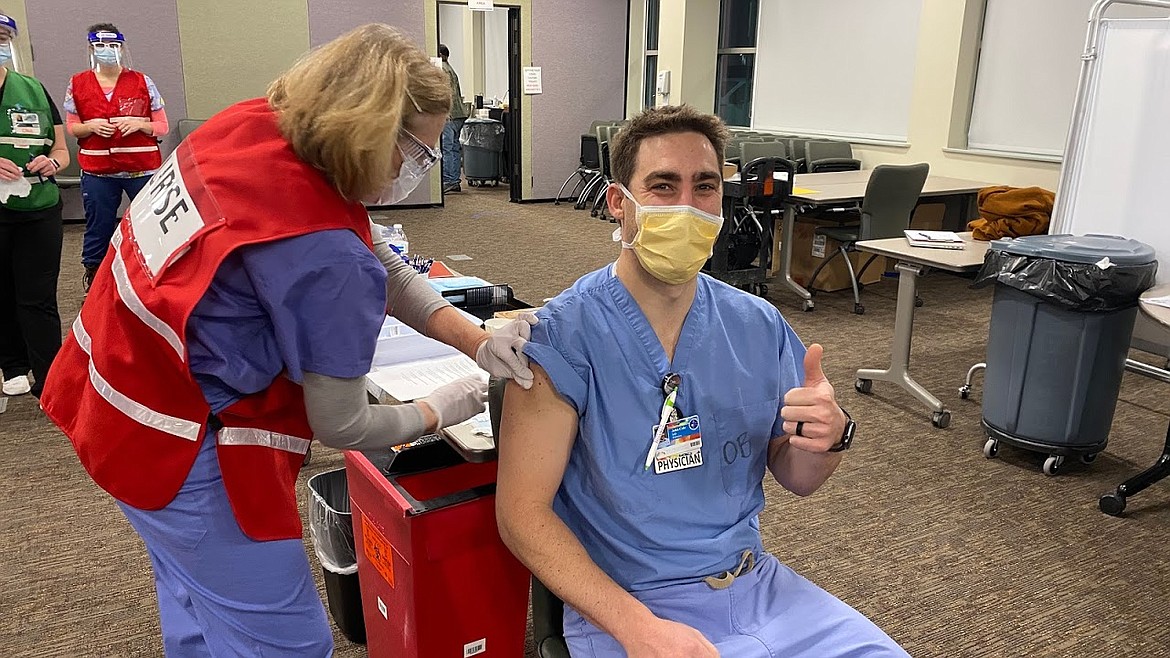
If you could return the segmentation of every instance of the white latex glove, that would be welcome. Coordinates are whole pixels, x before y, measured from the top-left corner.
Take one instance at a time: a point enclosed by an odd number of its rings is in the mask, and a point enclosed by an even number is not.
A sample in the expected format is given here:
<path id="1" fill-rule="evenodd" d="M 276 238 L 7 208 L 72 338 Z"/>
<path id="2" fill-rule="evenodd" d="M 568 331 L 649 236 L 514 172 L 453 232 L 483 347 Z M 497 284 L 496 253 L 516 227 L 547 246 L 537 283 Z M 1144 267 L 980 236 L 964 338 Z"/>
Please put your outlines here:
<path id="1" fill-rule="evenodd" d="M 432 409 L 437 418 L 437 429 L 460 423 L 484 411 L 487 400 L 488 381 L 480 375 L 473 375 L 453 381 L 436 389 L 428 396 L 420 400 Z"/>
<path id="2" fill-rule="evenodd" d="M 514 380 L 525 389 L 531 388 L 535 377 L 530 369 L 527 356 L 522 351 L 531 334 L 531 326 L 538 324 L 538 319 L 533 313 L 522 313 L 516 319 L 492 333 L 478 348 L 475 359 L 479 367 L 494 376 Z"/>

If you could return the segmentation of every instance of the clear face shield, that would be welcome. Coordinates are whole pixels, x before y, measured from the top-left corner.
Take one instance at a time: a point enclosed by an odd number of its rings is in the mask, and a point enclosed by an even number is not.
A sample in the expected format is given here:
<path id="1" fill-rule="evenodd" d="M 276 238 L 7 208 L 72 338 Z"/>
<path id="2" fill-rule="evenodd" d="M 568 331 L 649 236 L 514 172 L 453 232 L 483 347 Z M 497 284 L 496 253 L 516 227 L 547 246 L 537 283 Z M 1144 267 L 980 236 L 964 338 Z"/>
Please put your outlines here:
<path id="1" fill-rule="evenodd" d="M 106 68 L 131 68 L 129 53 L 126 47 L 124 37 L 121 33 L 100 31 L 88 34 L 90 65 L 91 69 Z"/>
<path id="2" fill-rule="evenodd" d="M 19 60 L 19 55 L 15 43 L 16 38 L 18 31 L 17 25 L 14 19 L 6 15 L 0 14 L 0 65 L 17 72 L 21 71 Z"/>

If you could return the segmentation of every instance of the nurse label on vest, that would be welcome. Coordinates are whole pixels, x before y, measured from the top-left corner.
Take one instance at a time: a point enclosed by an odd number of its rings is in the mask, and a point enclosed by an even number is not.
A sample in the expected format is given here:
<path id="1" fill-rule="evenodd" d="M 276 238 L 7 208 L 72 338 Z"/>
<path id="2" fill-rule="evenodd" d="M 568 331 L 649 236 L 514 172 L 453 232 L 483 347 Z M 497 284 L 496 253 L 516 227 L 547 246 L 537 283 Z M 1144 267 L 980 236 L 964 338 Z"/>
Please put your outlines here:
<path id="1" fill-rule="evenodd" d="M 655 474 L 662 474 L 702 466 L 702 443 L 699 416 L 693 415 L 668 423 L 665 432 L 658 445 L 654 461 Z"/>
<path id="2" fill-rule="evenodd" d="M 152 277 L 156 277 L 164 268 L 179 257 L 192 237 L 206 226 L 203 218 L 198 211 L 189 192 L 176 158 L 177 150 L 163 164 L 131 205 L 130 216 L 135 242 L 143 260 Z"/>

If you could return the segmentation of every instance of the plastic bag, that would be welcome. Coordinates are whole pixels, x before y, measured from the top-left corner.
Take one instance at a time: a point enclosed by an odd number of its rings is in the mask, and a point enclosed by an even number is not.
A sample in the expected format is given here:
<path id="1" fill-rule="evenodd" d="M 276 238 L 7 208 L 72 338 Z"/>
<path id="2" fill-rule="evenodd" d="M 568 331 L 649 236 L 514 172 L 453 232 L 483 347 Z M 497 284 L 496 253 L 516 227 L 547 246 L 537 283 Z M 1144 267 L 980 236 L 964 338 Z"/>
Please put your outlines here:
<path id="1" fill-rule="evenodd" d="M 344 468 L 317 474 L 308 480 L 308 485 L 312 496 L 309 528 L 315 551 L 323 567 L 334 574 L 349 575 L 357 572 L 356 555 L 353 534 L 348 485 Z"/>
<path id="2" fill-rule="evenodd" d="M 1154 285 L 1158 262 L 1135 265 L 1108 265 L 1077 263 L 1008 253 L 1000 250 L 993 249 L 988 251 L 982 268 L 971 287 L 979 288 L 996 282 L 1071 310 L 1087 312 L 1110 312 L 1136 306 L 1140 294 Z"/>
<path id="3" fill-rule="evenodd" d="M 504 147 L 504 127 L 501 122 L 490 119 L 473 119 L 466 120 L 459 136 L 459 140 L 462 145 L 494 151 L 502 151 Z"/>

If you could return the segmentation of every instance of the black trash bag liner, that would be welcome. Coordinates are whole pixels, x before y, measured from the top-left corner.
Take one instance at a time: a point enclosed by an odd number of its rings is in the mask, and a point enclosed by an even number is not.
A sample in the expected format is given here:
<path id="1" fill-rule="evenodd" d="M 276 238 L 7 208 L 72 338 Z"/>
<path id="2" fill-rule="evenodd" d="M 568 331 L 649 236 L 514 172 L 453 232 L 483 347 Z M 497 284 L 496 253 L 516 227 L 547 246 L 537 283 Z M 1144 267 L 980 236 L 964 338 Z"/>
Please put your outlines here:
<path id="1" fill-rule="evenodd" d="M 1154 285 L 1158 262 L 1135 265 L 1112 265 L 1103 269 L 1095 264 L 1078 263 L 1013 254 L 993 249 L 987 252 L 984 263 L 973 284 L 972 288 L 980 288 L 996 282 L 1071 310 L 1086 312 L 1110 312 L 1135 306 L 1141 294 Z"/>
<path id="2" fill-rule="evenodd" d="M 464 146 L 479 148 L 497 152 L 502 151 L 504 147 L 505 129 L 502 123 L 496 120 L 471 118 L 465 121 L 459 136 L 460 143 Z"/>

